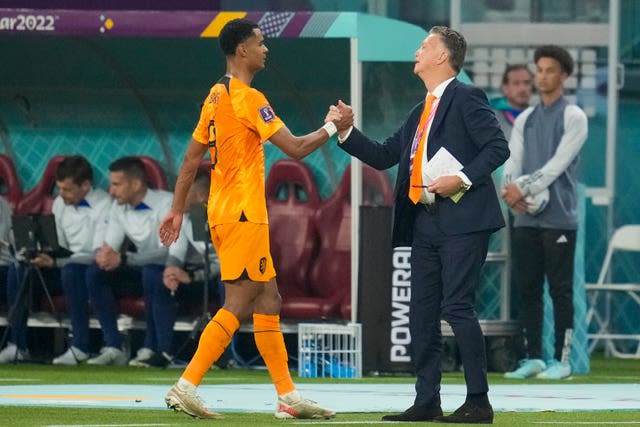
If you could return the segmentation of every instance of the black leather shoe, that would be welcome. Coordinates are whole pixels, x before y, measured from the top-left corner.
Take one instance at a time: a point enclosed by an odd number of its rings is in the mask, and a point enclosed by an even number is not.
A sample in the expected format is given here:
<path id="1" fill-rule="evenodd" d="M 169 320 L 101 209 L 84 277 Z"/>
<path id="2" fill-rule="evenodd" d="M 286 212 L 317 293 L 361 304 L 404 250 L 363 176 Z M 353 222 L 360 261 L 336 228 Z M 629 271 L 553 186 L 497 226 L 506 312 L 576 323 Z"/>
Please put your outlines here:
<path id="1" fill-rule="evenodd" d="M 493 424 L 493 411 L 490 404 L 482 405 L 481 406 L 470 402 L 465 402 L 461 407 L 451 414 L 447 416 L 438 416 L 433 420 L 437 422 L 452 423 L 483 424 Z"/>
<path id="2" fill-rule="evenodd" d="M 433 420 L 437 417 L 442 416 L 443 412 L 440 406 L 436 406 L 426 407 L 413 405 L 402 413 L 394 415 L 386 415 L 382 417 L 382 421 L 407 421 L 411 422 L 418 421 L 429 421 Z"/>

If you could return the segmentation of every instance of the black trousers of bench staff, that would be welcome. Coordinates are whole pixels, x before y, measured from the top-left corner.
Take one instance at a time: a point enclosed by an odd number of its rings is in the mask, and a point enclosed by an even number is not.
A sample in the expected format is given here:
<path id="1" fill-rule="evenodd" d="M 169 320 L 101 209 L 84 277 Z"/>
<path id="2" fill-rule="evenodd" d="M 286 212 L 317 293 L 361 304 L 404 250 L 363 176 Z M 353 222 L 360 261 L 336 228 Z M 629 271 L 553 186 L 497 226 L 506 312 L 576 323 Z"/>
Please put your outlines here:
<path id="1" fill-rule="evenodd" d="M 550 229 L 527 227 L 517 227 L 512 230 L 512 269 L 514 276 L 513 283 L 518 287 L 520 295 L 520 316 L 526 341 L 525 348 L 529 359 L 542 359 L 543 295 L 545 276 L 549 284 L 549 290 L 553 305 L 555 332 L 555 344 L 554 359 L 561 360 L 566 331 L 573 328 L 573 279 L 576 238 L 576 230 Z"/>

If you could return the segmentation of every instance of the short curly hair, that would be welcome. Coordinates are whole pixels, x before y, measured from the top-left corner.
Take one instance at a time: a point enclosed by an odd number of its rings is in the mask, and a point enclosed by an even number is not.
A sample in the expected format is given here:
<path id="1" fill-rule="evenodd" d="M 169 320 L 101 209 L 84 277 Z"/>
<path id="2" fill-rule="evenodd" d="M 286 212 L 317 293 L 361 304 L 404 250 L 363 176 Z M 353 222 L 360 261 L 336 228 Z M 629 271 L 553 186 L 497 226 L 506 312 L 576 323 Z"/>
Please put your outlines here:
<path id="1" fill-rule="evenodd" d="M 540 58 L 547 57 L 554 59 L 559 63 L 562 69 L 568 76 L 572 74 L 574 67 L 574 63 L 573 59 L 567 50 L 559 46 L 555 45 L 545 45 L 537 48 L 534 53 L 534 62 L 537 63 Z"/>
<path id="2" fill-rule="evenodd" d="M 260 27 L 257 24 L 247 19 L 239 18 L 238 19 L 234 19 L 225 24 L 220 32 L 219 39 L 220 46 L 223 52 L 227 56 L 233 56 L 238 45 L 242 43 L 255 34 L 253 30 Z"/>
<path id="3" fill-rule="evenodd" d="M 74 184 L 81 185 L 86 181 L 93 182 L 93 171 L 91 165 L 85 157 L 78 155 L 72 155 L 64 158 L 59 164 L 55 173 L 55 181 L 63 181 L 70 178 Z"/>

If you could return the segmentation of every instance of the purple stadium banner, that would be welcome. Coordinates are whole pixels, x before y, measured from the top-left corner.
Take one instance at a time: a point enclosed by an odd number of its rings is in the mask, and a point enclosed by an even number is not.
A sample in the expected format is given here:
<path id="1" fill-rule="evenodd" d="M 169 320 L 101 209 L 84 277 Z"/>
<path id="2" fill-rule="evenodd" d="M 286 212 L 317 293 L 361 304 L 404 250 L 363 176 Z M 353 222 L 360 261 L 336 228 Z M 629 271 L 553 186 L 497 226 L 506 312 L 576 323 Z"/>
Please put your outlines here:
<path id="1" fill-rule="evenodd" d="M 139 36 L 161 37 L 165 36 L 178 37 L 217 37 L 222 26 L 232 18 L 245 17 L 259 24 L 267 37 L 299 37 L 314 14 L 313 12 L 243 12 L 199 11 L 142 11 L 120 10 L 101 11 L 87 10 L 5 9 L 0 8 L 0 34 L 30 34 L 73 35 Z"/>

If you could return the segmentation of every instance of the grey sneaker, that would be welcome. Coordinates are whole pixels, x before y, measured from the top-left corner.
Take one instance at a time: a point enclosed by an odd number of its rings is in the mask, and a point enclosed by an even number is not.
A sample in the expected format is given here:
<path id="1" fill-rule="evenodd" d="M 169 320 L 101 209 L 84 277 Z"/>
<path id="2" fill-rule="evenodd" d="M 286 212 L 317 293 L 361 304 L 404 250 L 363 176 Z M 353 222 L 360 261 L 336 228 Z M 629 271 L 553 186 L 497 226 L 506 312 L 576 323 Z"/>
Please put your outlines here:
<path id="1" fill-rule="evenodd" d="M 87 364 L 92 365 L 113 365 L 122 366 L 126 365 L 127 361 L 127 357 L 124 352 L 120 349 L 113 347 L 103 347 L 100 351 L 100 355 L 91 359 L 87 360 Z"/>
<path id="2" fill-rule="evenodd" d="M 29 354 L 27 350 L 19 350 L 16 345 L 12 343 L 8 343 L 8 344 L 0 353 L 0 364 L 4 364 L 13 363 L 17 361 L 24 361 L 29 358 Z"/>
<path id="3" fill-rule="evenodd" d="M 144 347 L 142 347 L 137 351 L 136 356 L 135 358 L 130 360 L 128 364 L 131 366 L 141 367 L 144 366 L 139 364 L 140 361 L 150 359 L 155 353 L 154 351 L 148 348 Z"/>
<path id="4" fill-rule="evenodd" d="M 206 408 L 203 400 L 196 393 L 196 387 L 191 385 L 183 385 L 176 383 L 169 391 L 165 398 L 165 402 L 168 408 L 178 412 L 182 412 L 194 418 L 219 419 L 224 418 L 221 414 L 211 411 Z"/>
<path id="5" fill-rule="evenodd" d="M 329 419 L 335 417 L 335 412 L 318 406 L 314 401 L 307 399 L 303 399 L 297 391 L 278 396 L 278 405 L 274 416 L 279 419 L 288 419 L 292 418 L 303 419 Z"/>
<path id="6" fill-rule="evenodd" d="M 86 361 L 89 359 L 89 355 L 81 350 L 74 346 L 71 346 L 66 352 L 59 356 L 53 359 L 52 364 L 57 365 L 67 365 L 72 366 Z"/>

